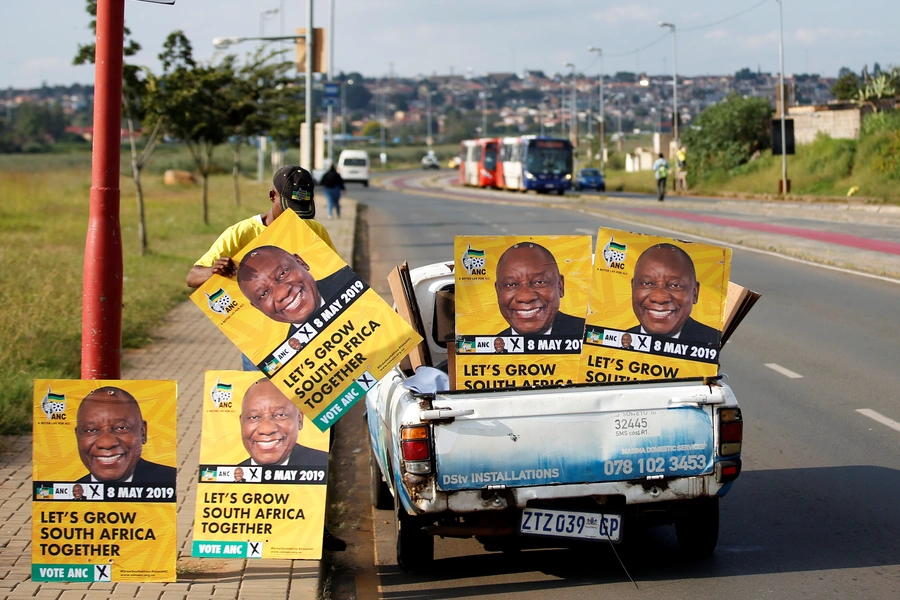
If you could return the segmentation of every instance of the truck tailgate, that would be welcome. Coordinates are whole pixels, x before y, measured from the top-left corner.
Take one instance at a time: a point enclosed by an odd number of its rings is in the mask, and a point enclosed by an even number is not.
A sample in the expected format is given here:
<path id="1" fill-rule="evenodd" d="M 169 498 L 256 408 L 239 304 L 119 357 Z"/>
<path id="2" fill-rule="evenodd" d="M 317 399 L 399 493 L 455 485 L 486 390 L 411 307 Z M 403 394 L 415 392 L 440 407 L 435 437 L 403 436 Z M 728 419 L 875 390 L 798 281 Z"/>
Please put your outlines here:
<path id="1" fill-rule="evenodd" d="M 727 386 L 704 385 L 700 382 L 669 382 L 659 384 L 645 383 L 623 385 L 458 394 L 436 394 L 433 408 L 472 413 L 442 421 L 434 421 L 435 455 L 439 489 L 446 491 L 482 489 L 490 487 L 512 487 L 637 480 L 710 474 L 715 466 L 714 407 L 725 402 Z"/>

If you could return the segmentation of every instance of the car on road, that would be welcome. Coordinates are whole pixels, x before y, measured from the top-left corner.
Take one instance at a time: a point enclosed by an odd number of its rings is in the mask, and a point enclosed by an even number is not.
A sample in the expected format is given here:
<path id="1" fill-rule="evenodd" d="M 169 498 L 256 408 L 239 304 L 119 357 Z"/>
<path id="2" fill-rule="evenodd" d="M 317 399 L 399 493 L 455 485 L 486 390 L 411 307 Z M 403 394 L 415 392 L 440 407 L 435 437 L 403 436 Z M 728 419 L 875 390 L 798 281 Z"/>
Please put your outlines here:
<path id="1" fill-rule="evenodd" d="M 429 151 L 421 160 L 421 165 L 423 169 L 440 169 L 440 163 L 433 151 Z"/>
<path id="2" fill-rule="evenodd" d="M 584 189 L 594 189 L 603 193 L 606 189 L 605 182 L 603 176 L 599 170 L 595 168 L 582 168 L 577 174 L 573 186 L 576 191 Z"/>
<path id="3" fill-rule="evenodd" d="M 337 170 L 345 182 L 359 182 L 368 188 L 370 171 L 370 160 L 368 154 L 363 150 L 343 150 L 340 155 L 338 161 Z"/>

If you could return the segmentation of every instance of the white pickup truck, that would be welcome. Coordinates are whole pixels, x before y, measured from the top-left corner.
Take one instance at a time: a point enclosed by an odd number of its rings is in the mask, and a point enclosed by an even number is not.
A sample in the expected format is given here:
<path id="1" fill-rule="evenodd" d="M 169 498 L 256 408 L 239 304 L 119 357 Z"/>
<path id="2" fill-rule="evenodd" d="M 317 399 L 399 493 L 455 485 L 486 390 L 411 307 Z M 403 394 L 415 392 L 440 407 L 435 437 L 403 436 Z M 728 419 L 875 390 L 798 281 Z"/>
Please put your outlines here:
<path id="1" fill-rule="evenodd" d="M 405 570 L 426 570 L 434 559 L 434 537 L 475 537 L 489 549 L 511 549 L 527 544 L 562 546 L 582 539 L 615 544 L 628 535 L 631 524 L 661 525 L 674 523 L 680 548 L 689 556 L 700 557 L 712 554 L 718 539 L 718 499 L 726 494 L 741 471 L 742 415 L 732 390 L 719 379 L 586 384 L 530 389 L 419 392 L 408 388 L 411 373 L 397 366 L 367 394 L 366 405 L 370 440 L 371 498 L 376 509 L 393 509 L 397 515 L 397 561 Z M 431 363 L 440 367 L 447 357 L 447 332 L 440 332 L 440 293 L 454 290 L 453 265 L 441 263 L 410 271 L 409 293 L 413 294 Z"/>

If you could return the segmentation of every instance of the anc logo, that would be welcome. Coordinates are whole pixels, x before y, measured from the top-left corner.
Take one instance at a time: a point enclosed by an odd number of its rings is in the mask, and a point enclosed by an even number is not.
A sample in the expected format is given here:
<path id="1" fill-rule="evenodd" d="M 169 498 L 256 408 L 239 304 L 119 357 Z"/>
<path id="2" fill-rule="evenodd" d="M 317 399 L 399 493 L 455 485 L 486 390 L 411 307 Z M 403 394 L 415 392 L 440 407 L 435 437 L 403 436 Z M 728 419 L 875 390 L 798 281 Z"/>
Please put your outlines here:
<path id="1" fill-rule="evenodd" d="M 604 333 L 602 329 L 598 330 L 592 330 L 590 329 L 586 331 L 586 341 L 591 343 L 600 344 L 602 343 Z"/>
<path id="2" fill-rule="evenodd" d="M 217 378 L 216 384 L 210 392 L 210 397 L 216 408 L 230 408 L 232 396 L 232 384 L 223 383 Z"/>
<path id="3" fill-rule="evenodd" d="M 217 314 L 226 315 L 237 306 L 237 303 L 233 301 L 231 297 L 224 289 L 221 288 L 212 294 L 206 294 L 209 308 Z"/>
<path id="4" fill-rule="evenodd" d="M 48 386 L 47 394 L 44 397 L 41 404 L 41 408 L 48 420 L 59 419 L 65 419 L 65 415 L 66 399 L 65 394 L 61 394 L 53 393 Z"/>
<path id="5" fill-rule="evenodd" d="M 280 368 L 281 364 L 278 359 L 273 357 L 271 361 L 267 362 L 263 365 L 263 369 L 267 375 L 273 375 Z"/>
<path id="6" fill-rule="evenodd" d="M 624 269 L 624 262 L 626 255 L 626 250 L 627 246 L 624 244 L 620 244 L 615 242 L 612 236 L 611 236 L 610 240 L 604 248 L 602 254 L 608 268 Z"/>
<path id="7" fill-rule="evenodd" d="M 462 264 L 468 275 L 485 275 L 485 250 L 480 250 L 472 249 L 470 244 L 468 243 L 466 251 L 462 254 L 461 259 Z"/>

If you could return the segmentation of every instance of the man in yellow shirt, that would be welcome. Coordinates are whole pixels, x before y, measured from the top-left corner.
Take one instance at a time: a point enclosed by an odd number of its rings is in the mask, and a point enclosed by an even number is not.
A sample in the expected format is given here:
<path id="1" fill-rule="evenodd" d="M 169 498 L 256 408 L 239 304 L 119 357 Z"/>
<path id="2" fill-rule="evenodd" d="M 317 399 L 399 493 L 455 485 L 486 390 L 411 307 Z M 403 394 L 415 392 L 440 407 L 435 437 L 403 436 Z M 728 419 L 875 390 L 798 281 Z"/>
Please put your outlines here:
<path id="1" fill-rule="evenodd" d="M 232 258 L 254 239 L 279 216 L 286 210 L 292 210 L 331 248 L 335 250 L 333 242 L 324 226 L 314 220 L 315 212 L 314 193 L 315 181 L 308 171 L 298 166 L 288 165 L 278 170 L 273 177 L 273 187 L 269 192 L 271 206 L 268 212 L 254 216 L 236 223 L 225 230 L 205 254 L 196 262 L 187 275 L 186 282 L 189 287 L 196 288 L 203 284 L 214 274 L 230 277 L 234 277 L 238 268 Z M 247 357 L 243 356 L 244 370 L 258 370 Z"/>
<path id="2" fill-rule="evenodd" d="M 195 264 L 187 275 L 186 282 L 189 287 L 196 288 L 203 284 L 214 274 L 230 277 L 235 276 L 236 266 L 232 258 L 286 210 L 293 210 L 330 248 L 335 249 L 326 228 L 313 219 L 315 215 L 314 192 L 315 183 L 310 173 L 301 167 L 289 165 L 276 172 L 273 179 L 273 188 L 268 192 L 272 205 L 268 212 L 250 217 L 227 228 L 210 248 Z"/>

